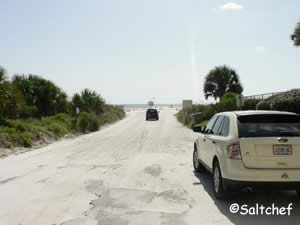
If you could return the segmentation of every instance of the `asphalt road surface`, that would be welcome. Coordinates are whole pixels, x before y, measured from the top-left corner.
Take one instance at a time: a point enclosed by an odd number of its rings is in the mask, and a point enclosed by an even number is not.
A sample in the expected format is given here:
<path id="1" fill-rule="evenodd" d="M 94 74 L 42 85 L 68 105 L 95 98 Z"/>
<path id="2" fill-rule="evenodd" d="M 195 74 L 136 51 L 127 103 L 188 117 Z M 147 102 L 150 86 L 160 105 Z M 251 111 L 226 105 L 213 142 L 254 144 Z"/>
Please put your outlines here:
<path id="1" fill-rule="evenodd" d="M 67 140 L 60 141 L 40 149 L 0 160 L 0 225 L 155 225 L 160 224 L 167 225 L 226 224 L 285 225 L 300 224 L 300 213 L 299 202 L 294 192 L 244 192 L 233 196 L 233 200 L 221 201 L 215 200 L 212 194 L 211 176 L 207 174 L 195 175 L 192 166 L 192 157 L 194 133 L 177 122 L 174 116 L 175 110 L 163 110 L 160 114 L 160 121 L 145 121 L 145 112 L 129 112 L 127 118 L 98 132 Z M 229 208 L 233 202 L 253 206 L 258 203 L 267 207 L 274 202 L 276 206 L 286 206 L 293 202 L 292 216 L 245 216 L 230 213 Z"/>

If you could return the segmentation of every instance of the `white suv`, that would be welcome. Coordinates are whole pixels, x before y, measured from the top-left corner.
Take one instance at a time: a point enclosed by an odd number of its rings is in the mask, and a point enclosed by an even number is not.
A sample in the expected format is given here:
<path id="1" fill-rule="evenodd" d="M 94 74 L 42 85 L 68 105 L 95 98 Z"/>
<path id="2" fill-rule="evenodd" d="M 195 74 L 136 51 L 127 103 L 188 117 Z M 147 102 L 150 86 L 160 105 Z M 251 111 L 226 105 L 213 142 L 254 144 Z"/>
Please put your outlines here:
<path id="1" fill-rule="evenodd" d="M 213 190 L 216 197 L 221 198 L 226 196 L 226 192 L 247 187 L 257 188 L 262 187 L 296 190 L 299 197 L 300 194 L 300 115 L 288 112 L 268 111 L 237 111 L 233 112 L 225 112 L 217 114 L 210 119 L 206 127 L 193 127 L 193 130 L 199 134 L 194 144 L 193 163 L 196 172 L 203 172 L 208 169 L 213 175 Z"/>

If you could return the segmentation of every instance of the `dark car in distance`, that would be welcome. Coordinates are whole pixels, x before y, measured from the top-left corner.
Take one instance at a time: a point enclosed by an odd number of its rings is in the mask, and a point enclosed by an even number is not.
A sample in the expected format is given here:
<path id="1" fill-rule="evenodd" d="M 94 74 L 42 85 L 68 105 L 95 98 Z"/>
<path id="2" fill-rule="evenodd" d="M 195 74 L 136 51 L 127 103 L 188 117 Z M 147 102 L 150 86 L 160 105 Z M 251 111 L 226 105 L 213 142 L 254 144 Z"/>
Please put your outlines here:
<path id="1" fill-rule="evenodd" d="M 146 119 L 147 121 L 151 119 L 151 120 L 155 119 L 153 120 L 159 120 L 159 115 L 157 110 L 155 109 L 148 109 L 146 112 Z"/>

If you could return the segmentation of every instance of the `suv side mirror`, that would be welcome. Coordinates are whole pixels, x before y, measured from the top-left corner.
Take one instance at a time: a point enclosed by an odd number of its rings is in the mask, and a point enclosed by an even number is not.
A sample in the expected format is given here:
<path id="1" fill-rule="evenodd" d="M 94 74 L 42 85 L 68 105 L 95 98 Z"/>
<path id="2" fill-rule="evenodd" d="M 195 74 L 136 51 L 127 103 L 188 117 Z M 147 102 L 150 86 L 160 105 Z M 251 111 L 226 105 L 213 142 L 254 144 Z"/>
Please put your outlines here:
<path id="1" fill-rule="evenodd" d="M 200 126 L 193 126 L 192 128 L 194 132 L 201 133 L 203 132 L 202 127 Z"/>
<path id="2" fill-rule="evenodd" d="M 213 134 L 215 133 L 211 130 L 209 129 L 205 131 L 207 132 L 205 133 L 209 134 Z"/>

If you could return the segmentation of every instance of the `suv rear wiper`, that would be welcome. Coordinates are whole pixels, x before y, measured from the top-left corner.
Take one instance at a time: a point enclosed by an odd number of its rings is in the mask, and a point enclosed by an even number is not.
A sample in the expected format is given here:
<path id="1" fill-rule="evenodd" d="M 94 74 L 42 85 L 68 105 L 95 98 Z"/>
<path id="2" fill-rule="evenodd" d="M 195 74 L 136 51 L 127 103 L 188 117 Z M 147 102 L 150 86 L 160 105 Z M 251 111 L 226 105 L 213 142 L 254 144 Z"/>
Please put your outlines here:
<path id="1" fill-rule="evenodd" d="M 296 132 L 286 131 L 280 131 L 279 134 L 280 132 L 280 136 L 300 136 L 300 132 Z"/>

